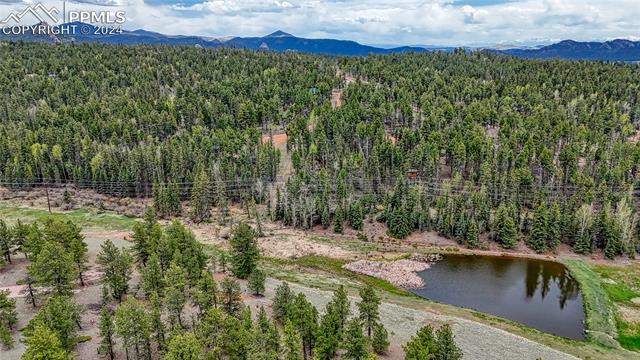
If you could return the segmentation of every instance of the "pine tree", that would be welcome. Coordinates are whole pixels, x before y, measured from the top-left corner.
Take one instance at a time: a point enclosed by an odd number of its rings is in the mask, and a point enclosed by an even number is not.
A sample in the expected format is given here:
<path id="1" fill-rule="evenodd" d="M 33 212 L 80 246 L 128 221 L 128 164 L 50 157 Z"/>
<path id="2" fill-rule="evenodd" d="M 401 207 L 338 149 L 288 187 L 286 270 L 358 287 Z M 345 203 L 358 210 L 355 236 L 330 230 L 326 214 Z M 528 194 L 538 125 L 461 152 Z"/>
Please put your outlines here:
<path id="1" fill-rule="evenodd" d="M 241 293 L 240 285 L 237 280 L 230 277 L 226 277 L 221 283 L 221 300 L 223 308 L 227 314 L 234 316 L 238 314 L 242 308 Z"/>
<path id="2" fill-rule="evenodd" d="M 274 319 L 282 324 L 288 316 L 288 312 L 292 302 L 294 296 L 287 282 L 282 282 L 276 289 L 274 298 L 272 304 L 272 311 Z"/>
<path id="3" fill-rule="evenodd" d="M 259 252 L 254 232 L 249 225 L 242 223 L 237 226 L 230 241 L 230 244 L 232 248 L 231 255 L 232 270 L 235 276 L 241 279 L 245 279 L 256 269 Z"/>
<path id="4" fill-rule="evenodd" d="M 57 335 L 50 329 L 43 325 L 37 325 L 28 336 L 25 337 L 26 350 L 20 359 L 27 360 L 71 360 L 72 358 L 63 347 Z"/>
<path id="5" fill-rule="evenodd" d="M 127 359 L 131 350 L 135 351 L 134 355 L 136 359 L 145 358 L 150 358 L 151 354 L 151 330 L 149 317 L 142 303 L 130 296 L 116 307 L 115 316 L 115 332 L 122 340 L 122 346 L 125 350 Z"/>
<path id="6" fill-rule="evenodd" d="M 529 246 L 538 253 L 542 253 L 546 250 L 546 246 L 548 235 L 548 219 L 547 210 L 543 201 L 535 210 L 532 228 L 530 235 L 529 242 Z"/>
<path id="7" fill-rule="evenodd" d="M 465 236 L 465 240 L 469 248 L 475 248 L 478 246 L 479 240 L 479 232 L 478 225 L 476 219 L 472 217 L 467 227 Z"/>
<path id="8" fill-rule="evenodd" d="M 310 357 L 315 343 L 317 332 L 317 321 L 318 315 L 317 310 L 306 298 L 304 294 L 299 293 L 293 300 L 290 306 L 288 317 L 301 337 L 302 345 L 303 357 Z"/>
<path id="9" fill-rule="evenodd" d="M 200 316 L 213 307 L 217 307 L 218 301 L 218 288 L 216 282 L 208 271 L 204 270 L 200 279 L 197 283 L 195 287 L 191 289 L 191 294 L 192 302 L 198 307 Z"/>
<path id="10" fill-rule="evenodd" d="M 379 306 L 381 301 L 372 286 L 368 285 L 360 289 L 359 294 L 361 301 L 357 304 L 359 311 L 359 317 L 363 323 L 367 330 L 367 337 L 371 338 L 372 329 L 379 319 Z"/>
<path id="11" fill-rule="evenodd" d="M 103 274 L 103 282 L 110 288 L 112 297 L 120 302 L 122 298 L 128 291 L 129 286 L 128 283 L 131 278 L 133 259 L 127 250 L 121 250 L 116 247 L 111 240 L 106 240 L 101 246 L 101 251 L 97 256 L 97 262 L 101 267 Z"/>
<path id="12" fill-rule="evenodd" d="M 332 300 L 327 304 L 327 312 L 333 313 L 338 320 L 339 326 L 339 333 L 342 333 L 345 327 L 347 319 L 350 313 L 350 303 L 344 286 L 340 285 L 334 292 Z"/>
<path id="13" fill-rule="evenodd" d="M 548 230 L 547 242 L 547 246 L 551 251 L 556 252 L 561 240 L 562 234 L 561 225 L 562 227 L 562 217 L 558 203 L 554 201 L 549 209 Z"/>
<path id="14" fill-rule="evenodd" d="M 99 323 L 98 325 L 99 329 L 99 333 L 101 340 L 99 346 L 97 350 L 98 354 L 103 355 L 108 355 L 111 360 L 113 360 L 115 356 L 114 350 L 115 342 L 114 340 L 115 326 L 113 322 L 112 316 L 106 306 L 103 306 L 101 309 Z"/>
<path id="15" fill-rule="evenodd" d="M 605 243 L 605 247 L 604 251 L 607 258 L 612 259 L 623 254 L 624 250 L 622 245 L 621 234 L 622 236 L 620 227 L 613 217 L 606 220 L 603 229 L 603 239 Z"/>
<path id="16" fill-rule="evenodd" d="M 203 349 L 202 345 L 197 337 L 192 332 L 188 332 L 183 334 L 177 334 L 176 336 L 172 337 L 168 344 L 166 353 L 163 358 L 163 360 L 202 360 L 206 358 Z"/>
<path id="17" fill-rule="evenodd" d="M 38 312 L 29 322 L 23 333 L 23 334 L 29 337 L 36 327 L 40 325 L 47 327 L 56 334 L 62 345 L 65 349 L 70 350 L 76 345 L 77 337 L 77 330 L 80 326 L 80 321 L 84 308 L 74 303 L 72 299 L 66 296 L 52 296 Z"/>
<path id="18" fill-rule="evenodd" d="M 336 233 L 342 233 L 343 231 L 343 215 L 342 210 L 340 206 L 338 206 L 335 211 L 334 216 L 333 227 L 333 231 Z"/>
<path id="19" fill-rule="evenodd" d="M 182 311 L 187 300 L 185 290 L 186 285 L 185 283 L 184 272 L 180 266 L 174 262 L 173 262 L 165 275 L 165 282 L 167 285 L 165 292 L 165 300 L 171 321 L 171 324 L 175 325 L 182 326 Z"/>
<path id="20" fill-rule="evenodd" d="M 437 359 L 438 345 L 431 326 L 427 325 L 419 330 L 403 347 L 405 354 L 405 360 L 414 360 Z"/>
<path id="21" fill-rule="evenodd" d="M 9 290 L 0 291 L 0 341 L 7 350 L 13 347 L 13 339 L 11 333 L 13 331 L 14 325 L 17 323 L 16 300 L 9 298 Z"/>
<path id="22" fill-rule="evenodd" d="M 191 210 L 190 217 L 194 222 L 199 223 L 208 220 L 211 215 L 211 189 L 209 176 L 207 175 L 206 171 L 202 170 L 197 173 L 197 174 L 194 180 L 191 196 Z"/>
<path id="23" fill-rule="evenodd" d="M 48 241 L 44 245 L 28 268 L 28 273 L 30 277 L 34 279 L 37 284 L 41 286 L 51 288 L 56 295 L 69 295 L 74 285 L 73 282 L 76 277 L 77 271 L 72 258 L 60 244 Z"/>
<path id="24" fill-rule="evenodd" d="M 318 329 L 315 350 L 315 358 L 318 360 L 333 360 L 340 343 L 340 328 L 339 319 L 332 312 L 325 312 L 325 314 L 321 319 Z"/>
<path id="25" fill-rule="evenodd" d="M 133 227 L 133 233 L 132 238 L 133 244 L 132 248 L 134 257 L 137 263 L 145 266 L 149 257 L 158 251 L 159 242 L 162 235 L 162 229 L 157 221 L 156 213 L 153 207 L 146 207 L 144 213 L 144 222 L 142 223 L 137 222 Z"/>
<path id="26" fill-rule="evenodd" d="M 0 218 L 0 253 L 6 262 L 10 264 L 12 263 L 11 255 L 13 252 L 13 235 L 12 233 L 4 221 Z"/>
<path id="27" fill-rule="evenodd" d="M 495 226 L 496 240 L 503 248 L 510 249 L 514 248 L 516 244 L 518 236 L 518 232 L 512 215 L 507 206 L 503 203 L 501 203 L 498 208 L 496 214 Z"/>
<path id="28" fill-rule="evenodd" d="M 153 293 L 149 296 L 151 308 L 151 312 L 149 315 L 149 324 L 151 332 L 153 333 L 159 350 L 161 352 L 165 350 L 165 331 L 166 333 L 165 325 L 162 319 L 162 303 L 160 298 L 157 293 Z"/>
<path id="29" fill-rule="evenodd" d="M 250 291 L 256 296 L 260 296 L 264 294 L 265 288 L 265 281 L 266 277 L 263 271 L 262 272 L 259 268 L 255 268 L 252 272 L 249 277 L 247 286 Z"/>
<path id="30" fill-rule="evenodd" d="M 390 344 L 388 338 L 388 333 L 382 323 L 377 323 L 373 328 L 373 333 L 371 341 L 372 347 L 375 353 L 380 354 L 385 354 L 388 350 Z"/>
<path id="31" fill-rule="evenodd" d="M 400 206 L 394 210 L 392 214 L 388 233 L 391 236 L 398 239 L 404 239 L 409 236 L 411 230 L 409 226 L 409 220 L 408 215 L 403 206 Z"/>
<path id="32" fill-rule="evenodd" d="M 455 341 L 453 333 L 449 324 L 445 324 L 437 330 L 436 335 L 437 340 L 436 341 L 437 347 L 436 358 L 444 360 L 458 360 L 462 359 L 463 354 L 461 350 L 457 345 Z"/>
<path id="33" fill-rule="evenodd" d="M 363 227 L 363 221 L 364 215 L 362 206 L 360 202 L 361 201 L 356 201 L 351 205 L 350 210 L 350 223 L 351 227 L 355 230 L 361 231 Z"/>
<path id="34" fill-rule="evenodd" d="M 153 253 L 149 258 L 146 265 L 140 271 L 141 278 L 140 283 L 140 287 L 148 298 L 153 292 L 161 296 L 164 294 L 164 290 L 166 286 L 159 260 L 157 254 Z"/>
<path id="35" fill-rule="evenodd" d="M 282 346 L 280 355 L 280 359 L 285 360 L 302 360 L 302 341 L 299 334 L 295 331 L 293 326 L 291 322 L 287 320 L 285 323 L 284 328 L 282 340 Z"/>
<path id="36" fill-rule="evenodd" d="M 182 211 L 181 204 L 180 193 L 178 185 L 175 180 L 169 182 L 166 192 L 167 192 L 167 200 L 168 216 L 179 216 Z"/>
<path id="37" fill-rule="evenodd" d="M 362 360 L 366 359 L 368 352 L 368 340 L 364 335 L 362 331 L 362 326 L 359 319 L 355 318 L 348 322 L 345 335 L 345 350 L 346 348 L 345 358 L 349 359 L 358 360 Z"/>
<path id="38" fill-rule="evenodd" d="M 81 232 L 80 228 L 70 221 L 48 220 L 45 224 L 43 234 L 45 239 L 50 242 L 56 242 L 63 246 L 66 253 L 70 254 L 73 263 L 76 267 L 76 275 L 82 287 L 84 285 L 83 272 L 87 269 L 88 251 L 88 247 Z"/>

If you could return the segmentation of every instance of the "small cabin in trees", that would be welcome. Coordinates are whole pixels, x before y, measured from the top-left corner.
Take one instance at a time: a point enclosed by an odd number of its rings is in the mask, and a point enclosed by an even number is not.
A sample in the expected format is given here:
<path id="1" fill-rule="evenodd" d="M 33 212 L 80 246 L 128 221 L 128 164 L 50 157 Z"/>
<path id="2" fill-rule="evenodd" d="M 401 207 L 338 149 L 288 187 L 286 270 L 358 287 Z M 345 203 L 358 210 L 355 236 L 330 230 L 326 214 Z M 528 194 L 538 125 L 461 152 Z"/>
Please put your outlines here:
<path id="1" fill-rule="evenodd" d="M 418 170 L 414 168 L 412 168 L 407 171 L 407 177 L 410 178 L 416 178 L 418 175 Z"/>

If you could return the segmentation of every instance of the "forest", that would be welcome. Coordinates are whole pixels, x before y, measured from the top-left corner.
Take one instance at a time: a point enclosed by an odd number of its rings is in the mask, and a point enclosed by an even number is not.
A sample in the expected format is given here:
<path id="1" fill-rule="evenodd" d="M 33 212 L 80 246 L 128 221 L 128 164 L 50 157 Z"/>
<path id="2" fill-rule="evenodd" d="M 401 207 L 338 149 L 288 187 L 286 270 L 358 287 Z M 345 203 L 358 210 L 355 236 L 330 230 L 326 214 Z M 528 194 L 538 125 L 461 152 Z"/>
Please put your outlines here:
<path id="1" fill-rule="evenodd" d="M 103 242 L 96 257 L 97 270 L 101 273 L 101 291 L 97 324 L 99 344 L 90 358 L 121 359 L 160 359 L 179 360 L 230 359 L 300 360 L 305 359 L 332 360 L 339 354 L 341 359 L 368 360 L 387 353 L 389 346 L 388 333 L 380 319 L 379 307 L 382 299 L 372 286 L 360 288 L 356 314 L 351 313 L 351 302 L 344 286 L 338 287 L 321 315 L 303 293 L 295 293 L 285 281 L 278 286 L 268 315 L 264 307 L 253 309 L 242 300 L 246 297 L 237 279 L 247 279 L 246 291 L 261 298 L 265 291 L 265 274 L 259 267 L 259 251 L 254 230 L 245 223 L 237 225 L 230 240 L 231 250 L 211 256 L 188 228 L 177 220 L 162 228 L 152 207 L 133 229 L 131 248 L 119 248 L 110 239 Z M 22 300 L 36 313 L 21 331 L 26 348 L 21 360 L 61 360 L 73 358 L 76 346 L 92 338 L 77 334 L 85 326 L 91 326 L 83 316 L 91 308 L 78 302 L 78 293 L 85 291 L 89 267 L 88 247 L 80 228 L 71 221 L 51 220 L 29 223 L 18 222 L 11 227 L 0 219 L 0 241 L 4 261 L 11 267 L 12 255 L 19 254 L 28 260 Z M 430 324 L 420 329 L 404 347 L 405 359 L 460 360 L 462 355 L 449 324 L 435 330 Z M 18 318 L 15 300 L 6 289 L 0 292 L 0 348 L 11 349 L 15 344 L 14 335 Z"/>
<path id="2" fill-rule="evenodd" d="M 0 180 L 6 187 L 18 189 L 69 184 L 116 196 L 153 197 L 160 218 L 186 214 L 195 222 L 226 221 L 225 209 L 233 202 L 247 207 L 266 204 L 268 218 L 302 230 L 320 226 L 340 232 L 347 226 L 360 230 L 364 221 L 384 223 L 391 237 L 402 239 L 417 231 L 434 231 L 473 249 L 490 240 L 509 250 L 521 241 L 538 253 L 548 253 L 566 245 L 581 255 L 602 251 L 609 258 L 635 255 L 640 249 L 636 210 L 636 185 L 639 165 L 640 75 L 638 65 L 583 62 L 522 60 L 481 51 L 336 58 L 291 53 L 153 46 L 56 45 L 8 43 L 0 47 L 0 85 L 5 91 L 0 112 Z M 280 150 L 272 140 L 275 134 L 287 134 L 286 148 Z M 332 106 L 331 93 L 338 88 L 342 95 L 341 106 Z M 278 172 L 283 166 L 292 168 L 288 174 Z"/>

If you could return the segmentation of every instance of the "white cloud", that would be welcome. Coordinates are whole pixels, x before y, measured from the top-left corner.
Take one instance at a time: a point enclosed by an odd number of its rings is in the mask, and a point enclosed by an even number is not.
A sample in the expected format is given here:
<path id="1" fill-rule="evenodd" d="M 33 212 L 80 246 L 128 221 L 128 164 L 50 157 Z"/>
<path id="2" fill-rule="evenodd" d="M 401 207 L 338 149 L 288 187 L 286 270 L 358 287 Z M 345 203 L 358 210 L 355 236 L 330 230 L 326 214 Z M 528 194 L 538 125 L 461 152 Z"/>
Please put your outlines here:
<path id="1" fill-rule="evenodd" d="M 128 0 L 122 7 L 127 13 L 127 28 L 141 28 L 169 34 L 190 34 L 212 36 L 239 35 L 251 36 L 264 35 L 278 29 L 300 36 L 348 39 L 371 44 L 426 44 L 449 45 L 482 45 L 498 43 L 526 43 L 547 39 L 602 40 L 640 35 L 640 8 L 636 0 L 515 0 L 482 7 L 477 0 L 472 5 L 465 5 L 465 1 L 441 0 L 314 0 L 212 0 L 179 5 L 180 0 L 171 4 L 161 5 L 146 3 L 142 0 Z M 0 0 L 0 12 L 15 5 L 2 4 Z M 98 2 L 125 1 L 121 0 L 76 0 Z M 83 7 L 100 6 L 91 4 L 76 4 Z M 57 6 L 59 1 L 44 0 Z"/>

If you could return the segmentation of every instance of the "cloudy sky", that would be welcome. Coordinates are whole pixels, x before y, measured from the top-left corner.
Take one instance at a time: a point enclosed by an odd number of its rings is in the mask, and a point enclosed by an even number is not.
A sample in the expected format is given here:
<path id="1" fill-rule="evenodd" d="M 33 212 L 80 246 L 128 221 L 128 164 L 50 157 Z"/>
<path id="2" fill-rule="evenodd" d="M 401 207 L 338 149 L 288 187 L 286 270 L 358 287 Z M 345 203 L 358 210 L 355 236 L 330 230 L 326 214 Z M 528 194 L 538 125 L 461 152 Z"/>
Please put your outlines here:
<path id="1" fill-rule="evenodd" d="M 127 19 L 125 29 L 143 29 L 169 34 L 184 34 L 220 37 L 229 35 L 248 36 L 265 35 L 278 29 L 303 37 L 348 39 L 375 45 L 456 45 L 531 44 L 547 43 L 565 39 L 584 40 L 606 40 L 616 38 L 640 39 L 640 0 L 377 0 L 105 0 L 78 0 L 73 2 L 67 0 L 67 9 L 125 10 Z M 10 11 L 22 9 L 38 0 L 0 0 L 0 15 L 4 18 Z M 44 5 L 61 7 L 62 0 L 57 1 L 43 0 Z"/>

